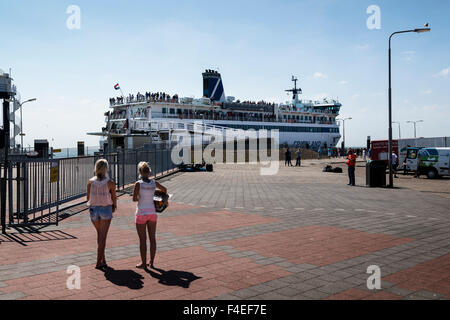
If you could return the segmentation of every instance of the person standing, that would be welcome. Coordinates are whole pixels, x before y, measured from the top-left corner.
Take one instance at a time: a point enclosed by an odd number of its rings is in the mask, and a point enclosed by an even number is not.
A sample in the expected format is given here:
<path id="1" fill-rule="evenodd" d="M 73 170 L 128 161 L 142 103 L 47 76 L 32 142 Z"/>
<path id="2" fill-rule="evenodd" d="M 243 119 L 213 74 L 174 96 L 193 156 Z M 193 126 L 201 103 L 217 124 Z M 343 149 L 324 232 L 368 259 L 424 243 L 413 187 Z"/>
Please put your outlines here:
<path id="1" fill-rule="evenodd" d="M 286 165 L 289 166 L 293 166 L 291 160 L 292 162 L 292 154 L 290 149 L 288 147 L 287 150 L 285 154 L 286 161 L 285 162 L 285 167 Z"/>
<path id="2" fill-rule="evenodd" d="M 356 159 L 356 156 L 352 150 L 350 149 L 348 152 L 347 164 L 348 166 L 349 186 L 354 186 L 356 185 L 355 180 Z"/>
<path id="3" fill-rule="evenodd" d="M 141 179 L 135 183 L 133 194 L 133 201 L 138 202 L 137 206 L 135 223 L 140 243 L 140 247 L 141 263 L 135 266 L 139 269 L 147 269 L 148 264 L 152 269 L 154 266 L 157 244 L 156 243 L 156 229 L 158 217 L 154 203 L 154 196 L 156 188 L 160 189 L 162 192 L 167 193 L 167 189 L 155 180 L 150 178 L 151 169 L 147 162 L 141 162 L 138 166 L 138 171 Z M 150 239 L 150 261 L 147 265 L 147 231 Z"/>
<path id="4" fill-rule="evenodd" d="M 395 178 L 398 178 L 397 174 L 398 164 L 398 157 L 394 151 L 392 154 L 392 167 L 393 173 Z"/>
<path id="5" fill-rule="evenodd" d="M 296 153 L 296 166 L 302 167 L 301 166 L 301 150 L 300 147 Z"/>
<path id="6" fill-rule="evenodd" d="M 89 180 L 87 188 L 87 198 L 91 220 L 97 232 L 97 242 L 98 244 L 96 269 L 103 270 L 107 267 L 105 256 L 106 241 L 111 222 L 113 215 L 117 208 L 116 186 L 114 182 L 109 179 L 107 175 L 108 171 L 108 161 L 101 159 L 95 163 L 95 177 Z"/>
<path id="7" fill-rule="evenodd" d="M 363 152 L 363 158 L 366 163 L 367 160 L 367 149 L 364 149 Z"/>
<path id="8" fill-rule="evenodd" d="M 320 160 L 321 159 L 321 155 L 322 151 L 321 147 L 319 147 L 318 152 L 318 160 Z"/>

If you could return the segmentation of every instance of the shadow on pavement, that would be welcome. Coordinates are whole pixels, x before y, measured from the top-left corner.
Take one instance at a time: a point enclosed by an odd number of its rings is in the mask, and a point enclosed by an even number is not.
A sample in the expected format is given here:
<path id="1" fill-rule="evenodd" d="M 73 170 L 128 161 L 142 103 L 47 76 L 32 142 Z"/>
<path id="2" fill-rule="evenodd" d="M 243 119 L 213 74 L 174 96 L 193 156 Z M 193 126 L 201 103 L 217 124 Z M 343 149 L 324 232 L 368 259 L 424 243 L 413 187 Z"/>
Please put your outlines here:
<path id="1" fill-rule="evenodd" d="M 202 278 L 197 276 L 190 272 L 182 271 L 177 271 L 173 270 L 167 271 L 160 269 L 154 267 L 153 269 L 157 271 L 157 273 L 147 268 L 146 272 L 150 274 L 154 278 L 159 279 L 159 283 L 169 286 L 177 286 L 185 288 L 189 288 L 191 282 Z"/>
<path id="2" fill-rule="evenodd" d="M 24 227 L 21 230 L 17 229 L 19 232 L 15 233 L 11 233 L 4 235 L 0 235 L 0 242 L 15 242 L 23 246 L 27 246 L 27 243 L 44 242 L 52 241 L 71 240 L 77 239 L 78 238 L 65 232 L 59 230 L 49 231 L 43 231 L 35 230 L 28 228 L 26 232 Z"/>
<path id="3" fill-rule="evenodd" d="M 131 270 L 116 270 L 110 267 L 106 267 L 104 274 L 106 279 L 112 283 L 118 286 L 128 287 L 130 289 L 134 290 L 138 290 L 143 288 L 143 281 L 141 281 L 145 278 L 141 275 Z"/>

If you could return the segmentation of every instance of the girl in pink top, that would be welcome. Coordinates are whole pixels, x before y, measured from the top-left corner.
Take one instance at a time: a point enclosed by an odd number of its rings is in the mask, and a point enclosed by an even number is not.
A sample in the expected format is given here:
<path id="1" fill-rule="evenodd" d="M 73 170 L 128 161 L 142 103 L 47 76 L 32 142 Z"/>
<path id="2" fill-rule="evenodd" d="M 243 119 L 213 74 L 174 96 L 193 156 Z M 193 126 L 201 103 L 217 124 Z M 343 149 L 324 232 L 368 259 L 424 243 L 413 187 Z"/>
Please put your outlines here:
<path id="1" fill-rule="evenodd" d="M 108 162 L 103 159 L 96 161 L 95 168 L 95 174 L 96 176 L 89 180 L 87 188 L 87 199 L 90 212 L 91 221 L 96 229 L 97 233 L 98 251 L 96 269 L 104 270 L 107 266 L 105 256 L 106 240 L 113 214 L 116 210 L 117 206 L 116 189 L 115 183 L 107 177 L 108 167 Z"/>
<path id="2" fill-rule="evenodd" d="M 150 261 L 149 265 L 153 268 L 156 251 L 156 228 L 158 216 L 154 206 L 154 195 L 156 188 L 157 188 L 167 194 L 167 189 L 156 181 L 154 179 L 150 180 L 150 176 L 151 170 L 147 162 L 141 162 L 138 167 L 138 169 L 140 176 L 140 180 L 135 183 L 133 195 L 133 201 L 138 203 L 136 213 L 136 227 L 140 242 L 141 263 L 136 266 L 137 268 L 146 269 L 147 267 L 147 258 L 146 254 L 147 250 L 147 244 L 146 233 L 148 232 L 150 239 Z"/>

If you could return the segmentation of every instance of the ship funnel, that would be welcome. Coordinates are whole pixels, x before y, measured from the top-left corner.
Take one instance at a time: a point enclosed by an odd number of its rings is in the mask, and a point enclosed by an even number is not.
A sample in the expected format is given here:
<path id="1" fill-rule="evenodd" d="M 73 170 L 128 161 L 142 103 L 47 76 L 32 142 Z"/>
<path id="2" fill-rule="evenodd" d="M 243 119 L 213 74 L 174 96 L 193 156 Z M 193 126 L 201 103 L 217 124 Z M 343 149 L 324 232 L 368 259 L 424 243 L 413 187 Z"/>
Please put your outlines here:
<path id="1" fill-rule="evenodd" d="M 212 70 L 206 70 L 203 74 L 203 96 L 210 99 L 214 102 L 224 102 L 226 101 L 224 89 L 220 73 L 216 71 Z"/>

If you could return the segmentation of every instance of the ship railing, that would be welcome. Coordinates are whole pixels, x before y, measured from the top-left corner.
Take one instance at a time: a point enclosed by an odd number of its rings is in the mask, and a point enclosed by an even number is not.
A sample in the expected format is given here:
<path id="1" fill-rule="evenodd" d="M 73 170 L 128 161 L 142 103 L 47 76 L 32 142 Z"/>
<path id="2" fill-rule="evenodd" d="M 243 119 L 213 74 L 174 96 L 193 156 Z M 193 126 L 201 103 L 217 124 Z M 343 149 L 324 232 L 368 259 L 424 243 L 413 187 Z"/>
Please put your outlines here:
<path id="1" fill-rule="evenodd" d="M 245 130 L 237 129 L 209 124 L 204 123 L 200 121 L 189 122 L 179 121 L 174 121 L 160 120 L 158 121 L 152 121 L 150 126 L 152 131 L 165 131 L 169 130 L 177 132 L 192 132 L 196 134 L 219 135 L 234 137 L 240 137 L 245 135 Z"/>
<path id="2" fill-rule="evenodd" d="M 168 99 L 156 99 L 148 98 L 148 99 L 144 97 L 137 99 L 139 98 L 129 99 L 128 97 L 117 101 L 117 99 L 113 99 L 111 98 L 110 102 L 110 106 L 123 106 L 131 104 L 144 103 L 150 103 L 150 102 L 154 103 L 158 102 L 165 103 L 180 103 L 180 99 L 178 98 L 172 99 L 174 98 Z"/>

